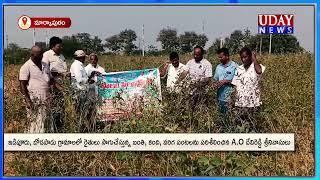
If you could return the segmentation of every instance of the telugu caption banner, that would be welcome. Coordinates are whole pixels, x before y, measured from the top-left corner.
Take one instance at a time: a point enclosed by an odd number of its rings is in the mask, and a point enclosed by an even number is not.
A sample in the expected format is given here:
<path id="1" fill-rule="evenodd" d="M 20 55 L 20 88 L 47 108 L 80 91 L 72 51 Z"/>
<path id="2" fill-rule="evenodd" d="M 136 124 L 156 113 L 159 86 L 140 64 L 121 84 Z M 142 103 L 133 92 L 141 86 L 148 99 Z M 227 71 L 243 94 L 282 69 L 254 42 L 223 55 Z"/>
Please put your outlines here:
<path id="1" fill-rule="evenodd" d="M 147 134 L 143 133 L 129 134 L 125 133 L 121 134 L 114 134 L 96 133 L 92 134 L 84 133 L 83 134 L 75 133 L 56 134 L 45 133 L 45 134 L 18 134 L 4 133 L 4 151 L 295 151 L 295 139 L 294 134 L 266 134 L 245 133 L 231 134 L 219 134 L 207 133 L 203 134 L 195 133 L 157 133 Z"/>

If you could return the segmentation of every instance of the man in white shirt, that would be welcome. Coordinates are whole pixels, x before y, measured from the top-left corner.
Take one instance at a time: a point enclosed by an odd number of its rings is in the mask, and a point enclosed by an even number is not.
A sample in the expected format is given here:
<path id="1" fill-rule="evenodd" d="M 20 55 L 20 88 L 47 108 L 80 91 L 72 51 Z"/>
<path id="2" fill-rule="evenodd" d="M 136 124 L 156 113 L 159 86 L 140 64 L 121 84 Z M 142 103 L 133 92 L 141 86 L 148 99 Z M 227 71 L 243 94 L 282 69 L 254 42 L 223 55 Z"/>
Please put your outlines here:
<path id="1" fill-rule="evenodd" d="M 204 84 L 208 84 L 210 82 L 213 75 L 212 70 L 212 66 L 210 62 L 206 59 L 203 57 L 204 53 L 204 49 L 202 47 L 198 46 L 197 46 L 195 47 L 194 48 L 194 58 L 191 60 L 189 60 L 185 67 L 183 74 L 181 76 L 180 80 L 184 79 L 187 76 L 185 75 L 189 75 L 192 81 Z"/>
<path id="2" fill-rule="evenodd" d="M 74 90 L 83 91 L 87 91 L 88 89 L 89 82 L 89 78 L 86 72 L 84 64 L 86 56 L 85 52 L 82 50 L 76 50 L 74 54 L 74 61 L 71 66 L 70 69 L 71 81 L 72 87 L 73 85 Z"/>
<path id="3" fill-rule="evenodd" d="M 205 86 L 210 85 L 213 74 L 212 71 L 212 66 L 210 62 L 206 59 L 203 57 L 204 53 L 204 49 L 200 46 L 196 46 L 195 48 L 194 46 L 194 58 L 191 60 L 189 60 L 184 69 L 184 71 L 179 78 L 178 83 L 188 76 L 189 74 L 189 76 L 191 80 L 191 84 L 193 88 L 191 94 L 191 102 L 192 108 L 194 108 L 196 104 L 204 98 L 207 104 L 207 100 L 205 96 L 206 90 Z"/>
<path id="4" fill-rule="evenodd" d="M 265 71 L 265 67 L 257 62 L 256 54 L 251 52 L 251 50 L 245 47 L 240 50 L 240 56 L 243 64 L 241 66 L 237 67 L 235 75 L 231 83 L 236 87 L 236 96 L 235 105 L 238 110 L 237 115 L 239 116 L 238 120 L 242 121 L 241 123 L 245 122 L 250 123 L 252 127 L 256 130 L 259 123 L 252 123 L 256 122 L 253 115 L 259 112 L 262 103 L 260 99 L 260 82 L 262 75 Z"/>
<path id="5" fill-rule="evenodd" d="M 67 65 L 65 59 L 65 58 L 62 54 L 63 45 L 62 43 L 62 39 L 58 38 L 60 37 L 51 37 L 49 43 L 50 49 L 43 54 L 43 58 L 42 61 L 48 65 L 54 81 L 54 85 L 52 89 L 52 108 L 50 108 L 50 109 L 52 113 L 52 117 L 55 121 L 52 126 L 53 126 L 55 132 L 63 132 L 64 120 L 65 112 L 63 88 L 64 81 L 65 77 L 67 74 Z"/>
<path id="6" fill-rule="evenodd" d="M 45 126 L 44 126 L 47 115 L 47 111 L 46 107 L 49 95 L 50 95 L 49 91 L 50 81 L 51 77 L 48 65 L 42 61 L 43 51 L 39 46 L 33 46 L 31 50 L 31 58 L 26 62 L 24 64 L 20 69 L 19 77 L 20 83 L 20 89 L 25 99 L 26 104 L 27 108 L 27 114 L 30 125 L 27 132 L 30 133 L 45 133 Z"/>
<path id="7" fill-rule="evenodd" d="M 62 86 L 63 83 L 61 82 L 66 74 L 67 74 L 67 65 L 65 59 L 65 58 L 62 53 L 63 45 L 62 46 L 62 41 L 59 37 L 55 37 L 55 36 L 51 38 L 49 43 L 50 49 L 43 54 L 43 58 L 42 61 L 49 65 L 50 70 L 52 75 L 58 86 L 57 88 L 61 88 L 59 87 Z"/>
<path id="8" fill-rule="evenodd" d="M 104 74 L 106 74 L 105 70 L 98 64 L 98 57 L 95 53 L 91 53 L 89 56 L 89 60 L 90 62 L 85 68 L 87 75 L 89 75 L 93 72 L 94 72 L 95 70 L 96 74 L 93 79 L 94 81 L 94 83 L 90 84 L 89 87 L 89 93 L 92 98 L 97 96 L 98 94 L 98 88 L 96 83 L 97 81 L 97 75 Z"/>
<path id="9" fill-rule="evenodd" d="M 90 109 L 86 108 L 92 103 L 88 100 L 88 95 L 89 85 L 95 82 L 91 79 L 96 75 L 96 71 L 94 71 L 88 76 L 85 69 L 84 63 L 86 58 L 86 53 L 82 50 L 77 50 L 74 54 L 74 61 L 71 66 L 70 68 L 71 80 L 71 84 L 73 88 L 73 97 L 75 108 L 78 118 L 80 122 L 80 131 L 85 132 L 91 131 L 94 124 L 92 123 L 92 119 L 90 119 L 90 113 L 91 115 Z"/>
<path id="10" fill-rule="evenodd" d="M 185 65 L 179 62 L 179 57 L 177 52 L 171 52 L 170 55 L 169 60 L 170 58 L 170 62 L 168 62 L 161 68 L 160 69 L 160 77 L 167 77 L 167 81 L 166 86 L 169 91 L 172 92 L 172 91 L 179 92 L 179 90 L 177 86 L 176 87 L 176 83 L 180 75 L 184 70 Z"/>

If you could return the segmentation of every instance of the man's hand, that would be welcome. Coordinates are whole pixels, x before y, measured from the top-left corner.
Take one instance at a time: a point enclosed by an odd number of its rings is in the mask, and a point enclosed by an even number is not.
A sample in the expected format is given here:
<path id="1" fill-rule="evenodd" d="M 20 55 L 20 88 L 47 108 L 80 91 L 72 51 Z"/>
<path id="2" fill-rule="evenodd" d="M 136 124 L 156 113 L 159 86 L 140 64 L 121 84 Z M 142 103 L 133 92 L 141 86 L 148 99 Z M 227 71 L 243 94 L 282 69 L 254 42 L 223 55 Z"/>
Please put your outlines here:
<path id="1" fill-rule="evenodd" d="M 164 65 L 164 69 L 167 70 L 168 67 L 171 62 L 170 61 L 166 61 Z"/>
<path id="2" fill-rule="evenodd" d="M 97 71 L 95 71 L 95 75 L 99 76 L 100 74 L 101 76 L 101 73 Z"/>
<path id="3" fill-rule="evenodd" d="M 160 73 L 160 77 L 164 77 L 166 75 L 168 68 L 168 67 L 171 62 L 170 61 L 166 61 L 165 63 L 161 65 L 159 69 Z"/>
<path id="4" fill-rule="evenodd" d="M 222 85 L 221 86 L 226 84 L 230 82 L 229 80 L 222 80 L 218 82 Z"/>
<path id="5" fill-rule="evenodd" d="M 89 77 L 89 80 L 93 78 L 95 75 L 95 71 L 92 71 Z"/>
<path id="6" fill-rule="evenodd" d="M 88 82 L 89 84 L 93 84 L 95 81 L 93 79 L 89 79 Z"/>
<path id="7" fill-rule="evenodd" d="M 69 72 L 65 74 L 66 79 L 67 78 L 71 78 L 71 73 Z"/>
<path id="8" fill-rule="evenodd" d="M 96 71 L 92 71 L 89 77 L 90 79 L 97 75 L 97 76 L 101 74 L 100 72 Z"/>
<path id="9" fill-rule="evenodd" d="M 179 76 L 178 81 L 177 79 L 176 84 L 178 84 L 184 80 L 187 76 L 189 73 L 188 71 L 183 71 Z"/>
<path id="10" fill-rule="evenodd" d="M 261 74 L 262 73 L 262 69 L 260 65 L 261 64 L 258 64 L 256 56 L 256 52 L 253 52 L 252 55 L 252 61 L 254 65 L 255 70 L 257 74 Z"/>
<path id="11" fill-rule="evenodd" d="M 214 82 L 213 87 L 215 89 L 219 89 L 222 85 L 223 87 L 223 82 L 219 81 L 215 83 Z"/>
<path id="12" fill-rule="evenodd" d="M 254 50 L 252 53 L 252 60 L 253 62 L 257 62 L 256 53 Z"/>
<path id="13" fill-rule="evenodd" d="M 56 83 L 55 82 L 54 78 L 50 78 L 50 79 L 49 83 L 51 87 L 52 86 Z"/>
<path id="14" fill-rule="evenodd" d="M 170 63 L 171 65 L 171 61 L 166 61 L 165 64 L 167 67 Z"/>
<path id="15" fill-rule="evenodd" d="M 220 81 L 219 81 L 213 84 L 213 88 L 216 89 L 220 88 L 221 87 L 226 84 L 230 83 L 232 81 L 226 80 L 222 80 Z"/>
<path id="16" fill-rule="evenodd" d="M 26 98 L 26 107 L 29 109 L 33 109 L 34 107 L 32 101 L 28 98 Z"/>
<path id="17" fill-rule="evenodd" d="M 217 83 L 219 82 L 214 82 L 216 83 L 212 83 L 211 87 L 214 89 L 218 88 L 217 87 Z"/>
<path id="18" fill-rule="evenodd" d="M 33 104 L 30 98 L 28 89 L 27 88 L 28 81 L 26 80 L 21 80 L 20 83 L 20 88 L 21 92 L 25 99 L 26 105 L 28 109 L 33 109 Z"/>
<path id="19" fill-rule="evenodd" d="M 55 82 L 54 84 L 55 88 L 59 90 L 60 91 L 61 91 L 65 88 L 63 88 L 63 84 L 58 82 Z"/>

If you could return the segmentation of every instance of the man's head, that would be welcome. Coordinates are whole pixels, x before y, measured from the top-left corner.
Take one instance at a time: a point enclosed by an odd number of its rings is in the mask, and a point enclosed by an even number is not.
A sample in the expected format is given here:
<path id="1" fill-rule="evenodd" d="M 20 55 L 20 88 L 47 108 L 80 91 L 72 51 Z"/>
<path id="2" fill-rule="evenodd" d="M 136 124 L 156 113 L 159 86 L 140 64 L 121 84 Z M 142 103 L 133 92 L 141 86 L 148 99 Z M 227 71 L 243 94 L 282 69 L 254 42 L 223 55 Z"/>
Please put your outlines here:
<path id="1" fill-rule="evenodd" d="M 226 48 L 222 48 L 217 51 L 218 57 L 221 63 L 225 65 L 226 64 L 229 62 L 229 50 Z"/>
<path id="2" fill-rule="evenodd" d="M 200 62 L 203 58 L 204 53 L 204 49 L 200 46 L 196 46 L 195 48 L 194 46 L 194 58 L 196 62 Z"/>
<path id="3" fill-rule="evenodd" d="M 55 37 L 50 38 L 49 45 L 51 50 L 52 49 L 56 54 L 60 55 L 60 54 L 62 51 L 63 47 L 62 43 L 62 39 L 59 38 L 59 37 L 53 36 Z"/>
<path id="4" fill-rule="evenodd" d="M 171 62 L 173 66 L 177 68 L 178 66 L 179 68 L 179 56 L 177 52 L 172 52 L 170 53 L 170 57 L 169 57 Z"/>
<path id="5" fill-rule="evenodd" d="M 83 50 L 77 50 L 76 52 L 75 50 L 74 57 L 75 59 L 83 63 L 85 62 L 85 60 L 86 56 L 87 56 Z"/>
<path id="6" fill-rule="evenodd" d="M 95 53 L 91 53 L 89 56 L 89 60 L 91 64 L 95 67 L 97 66 L 98 58 L 98 57 Z"/>
<path id="7" fill-rule="evenodd" d="M 31 53 L 30 56 L 31 54 L 31 59 L 35 62 L 41 62 L 42 60 L 43 55 L 43 51 L 41 47 L 37 46 L 33 46 L 31 49 Z"/>
<path id="8" fill-rule="evenodd" d="M 247 66 L 251 65 L 252 61 L 252 53 L 250 49 L 246 47 L 243 47 L 240 51 L 240 56 L 242 61 L 244 65 L 244 66 L 248 67 Z"/>

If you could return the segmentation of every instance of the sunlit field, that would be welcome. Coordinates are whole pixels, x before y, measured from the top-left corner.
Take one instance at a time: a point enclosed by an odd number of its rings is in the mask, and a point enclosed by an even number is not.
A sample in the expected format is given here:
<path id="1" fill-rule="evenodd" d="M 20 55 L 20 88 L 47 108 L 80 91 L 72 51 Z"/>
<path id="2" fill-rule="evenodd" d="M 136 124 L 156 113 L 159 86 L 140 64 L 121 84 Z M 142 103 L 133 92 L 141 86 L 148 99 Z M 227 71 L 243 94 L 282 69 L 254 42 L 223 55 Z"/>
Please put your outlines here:
<path id="1" fill-rule="evenodd" d="M 5 153 L 5 176 L 12 176 L 314 176 L 314 126 L 315 122 L 314 99 L 314 56 L 309 54 L 286 54 L 284 55 L 266 55 L 258 56 L 258 61 L 266 67 L 262 81 L 262 110 L 253 123 L 261 125 L 262 132 L 275 133 L 295 133 L 295 152 L 290 152 L 25 152 Z M 189 104 L 185 94 L 175 95 L 169 94 L 165 89 L 165 83 L 162 81 L 162 102 L 157 106 L 151 106 L 144 109 L 142 116 L 133 116 L 113 123 L 106 123 L 96 128 L 95 132 L 108 133 L 189 133 L 250 132 L 247 124 L 237 124 L 233 121 L 234 115 L 222 126 L 218 119 L 218 110 L 216 102 L 216 91 L 210 88 L 204 98 L 207 102 L 202 101 L 193 109 Z M 5 104 L 4 113 L 4 131 L 8 133 L 24 132 L 28 125 L 25 107 L 19 88 L 18 78 L 20 65 L 7 65 L 4 70 L 4 100 Z M 166 57 L 109 56 L 100 56 L 99 63 L 108 72 L 154 68 L 158 67 L 169 59 Z M 71 99 L 66 91 L 65 104 L 65 132 L 77 132 L 78 125 Z M 213 55 L 207 58 L 215 68 L 219 62 Z M 185 55 L 179 58 L 183 63 L 187 62 L 192 56 Z M 232 59 L 239 63 L 239 58 L 236 54 Z"/>

